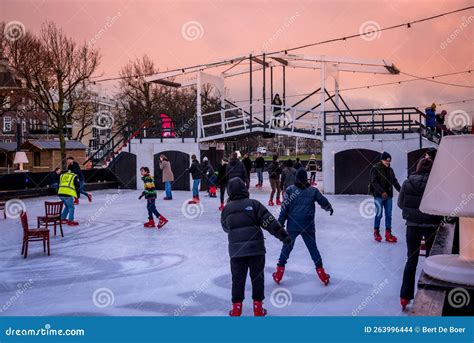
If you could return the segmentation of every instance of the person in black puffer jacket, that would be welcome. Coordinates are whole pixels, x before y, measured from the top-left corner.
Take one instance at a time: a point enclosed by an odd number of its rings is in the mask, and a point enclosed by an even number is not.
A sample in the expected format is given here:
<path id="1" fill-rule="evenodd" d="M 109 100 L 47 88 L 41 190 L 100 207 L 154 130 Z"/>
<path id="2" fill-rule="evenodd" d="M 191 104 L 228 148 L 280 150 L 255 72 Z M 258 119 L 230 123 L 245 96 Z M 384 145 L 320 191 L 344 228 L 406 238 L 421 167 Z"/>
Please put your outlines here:
<path id="1" fill-rule="evenodd" d="M 402 308 L 404 309 L 414 297 L 416 268 L 417 268 L 420 245 L 423 237 L 424 237 L 426 249 L 426 256 L 429 256 L 437 230 L 443 217 L 428 214 L 421 212 L 419 208 L 428 180 L 433 163 L 430 158 L 423 158 L 417 165 L 416 172 L 409 176 L 407 180 L 403 183 L 398 200 L 398 207 L 402 209 L 402 215 L 406 222 L 407 229 L 406 233 L 407 253 L 407 259 L 403 276 L 403 281 L 400 294 Z"/>
<path id="2" fill-rule="evenodd" d="M 262 306 L 264 298 L 264 283 L 265 251 L 264 236 L 262 228 L 266 230 L 285 244 L 290 244 L 291 240 L 288 234 L 267 209 L 257 200 L 249 199 L 249 194 L 245 184 L 241 178 L 233 178 L 228 181 L 228 189 L 229 199 L 221 215 L 222 228 L 228 234 L 229 250 L 232 278 L 232 298 L 233 308 L 229 315 L 234 316 L 240 316 L 242 311 L 242 303 L 244 299 L 246 276 L 249 269 L 252 283 L 252 297 L 254 301 L 254 315 L 263 317 L 266 313 Z"/>
<path id="3" fill-rule="evenodd" d="M 241 178 L 245 183 L 248 186 L 249 181 L 247 177 L 247 173 L 244 165 L 238 158 L 237 152 L 233 152 L 230 160 L 227 167 L 227 174 L 228 180 L 229 180 L 236 177 Z"/>
<path id="4" fill-rule="evenodd" d="M 329 282 L 329 277 L 324 270 L 321 256 L 316 244 L 315 229 L 315 204 L 318 203 L 320 207 L 332 215 L 333 209 L 329 201 L 320 192 L 317 188 L 311 186 L 307 173 L 304 169 L 300 168 L 296 174 L 296 178 L 295 185 L 289 187 L 286 191 L 278 220 L 282 226 L 286 223 L 292 243 L 282 247 L 276 271 L 273 275 L 274 281 L 279 284 L 283 276 L 286 264 L 293 249 L 295 241 L 300 234 L 304 242 L 316 267 L 317 274 L 323 283 L 327 285 Z"/>

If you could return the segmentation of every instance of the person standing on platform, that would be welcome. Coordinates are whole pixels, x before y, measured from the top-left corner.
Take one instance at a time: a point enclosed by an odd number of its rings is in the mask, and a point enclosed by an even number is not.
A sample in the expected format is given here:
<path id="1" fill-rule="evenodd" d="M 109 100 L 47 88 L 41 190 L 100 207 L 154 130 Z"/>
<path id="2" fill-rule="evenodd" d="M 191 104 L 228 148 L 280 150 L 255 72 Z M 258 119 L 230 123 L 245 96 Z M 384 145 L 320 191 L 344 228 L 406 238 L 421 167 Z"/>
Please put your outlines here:
<path id="1" fill-rule="evenodd" d="M 391 155 L 387 152 L 383 152 L 381 155 L 380 161 L 373 166 L 370 173 L 369 193 L 374 196 L 375 208 L 376 212 L 374 222 L 374 238 L 377 242 L 381 242 L 382 238 L 380 234 L 380 226 L 383 213 L 385 211 L 385 238 L 387 242 L 393 243 L 397 243 L 397 237 L 392 234 L 392 210 L 393 188 L 395 187 L 398 192 L 401 188 L 396 178 L 393 170 L 391 167 Z"/>
<path id="2" fill-rule="evenodd" d="M 281 101 L 279 94 L 275 94 L 275 95 L 272 101 L 273 113 L 273 118 L 274 116 L 273 122 L 273 126 L 277 127 L 278 128 L 283 126 L 281 118 L 283 113 L 281 106 L 283 105 L 282 99 Z"/>
<path id="3" fill-rule="evenodd" d="M 174 175 L 171 168 L 171 164 L 170 162 L 164 154 L 163 154 L 161 155 L 160 156 L 160 162 L 159 166 L 162 171 L 162 180 L 165 186 L 165 196 L 163 200 L 172 200 L 172 183 L 174 180 Z"/>
<path id="4" fill-rule="evenodd" d="M 197 159 L 196 155 L 193 154 L 191 157 L 192 161 L 190 166 L 189 171 L 191 174 L 193 182 L 192 189 L 192 194 L 193 198 L 187 203 L 190 204 L 197 204 L 200 202 L 199 193 L 199 187 L 202 175 L 201 166 L 198 160 Z"/>
<path id="5" fill-rule="evenodd" d="M 426 121 L 427 136 L 430 137 L 434 134 L 436 126 L 436 105 L 434 102 L 431 106 L 425 109 Z"/>
<path id="6" fill-rule="evenodd" d="M 258 152 L 257 155 L 257 157 L 255 161 L 255 165 L 257 176 L 258 182 L 257 180 L 256 188 L 262 188 L 263 184 L 263 174 L 265 166 L 265 160 L 260 152 Z"/>
<path id="7" fill-rule="evenodd" d="M 436 114 L 436 123 L 438 124 L 436 127 L 436 131 L 441 137 L 442 133 L 444 127 L 445 129 L 445 120 L 447 113 L 447 111 L 446 110 L 442 110 L 440 114 Z"/>

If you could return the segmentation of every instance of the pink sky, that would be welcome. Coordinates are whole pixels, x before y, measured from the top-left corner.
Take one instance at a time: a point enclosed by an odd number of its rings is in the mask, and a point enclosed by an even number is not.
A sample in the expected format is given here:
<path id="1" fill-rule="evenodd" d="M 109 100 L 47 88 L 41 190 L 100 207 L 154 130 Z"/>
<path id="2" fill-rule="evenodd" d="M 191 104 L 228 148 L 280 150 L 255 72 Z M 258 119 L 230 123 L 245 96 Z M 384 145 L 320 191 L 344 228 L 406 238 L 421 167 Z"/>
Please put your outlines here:
<path id="1" fill-rule="evenodd" d="M 17 20 L 36 33 L 44 20 L 54 21 L 77 40 L 89 42 L 96 37 L 95 46 L 100 49 L 102 57 L 99 73 L 106 77 L 117 76 L 119 69 L 131 59 L 148 54 L 162 70 L 215 61 L 223 58 L 255 52 L 279 50 L 322 40 L 358 33 L 362 24 L 374 20 L 381 28 L 473 5 L 473 1 L 271 1 L 196 0 L 192 1 L 70 1 L 1 0 L 0 5 L 0 21 Z M 415 25 L 410 29 L 405 28 L 381 33 L 380 37 L 370 41 L 359 38 L 300 50 L 295 53 L 316 54 L 390 59 L 401 71 L 420 76 L 428 76 L 473 69 L 474 53 L 474 9 L 432 21 Z M 474 98 L 474 89 L 448 86 L 421 81 L 399 85 L 360 90 L 342 93 L 351 107 L 406 106 L 427 106 L 434 101 L 440 103 Z M 287 95 L 310 92 L 319 86 L 319 71 L 289 71 L 287 79 Z M 354 74 L 341 74 L 341 88 L 408 79 L 403 75 L 395 76 Z M 191 41 L 182 36 L 182 26 L 189 21 L 197 21 L 202 27 L 202 37 Z M 230 85 L 230 93 L 234 99 L 245 99 L 247 95 L 248 77 L 242 77 Z M 474 73 L 437 79 L 446 82 L 474 86 Z M 474 101 L 463 103 L 443 106 L 447 111 L 464 110 L 473 115 Z M 116 84 L 109 82 L 103 85 L 113 93 Z M 455 31 L 459 30 L 451 42 L 446 41 Z M 262 96 L 258 87 L 254 97 Z M 277 84 L 275 90 L 281 92 Z"/>

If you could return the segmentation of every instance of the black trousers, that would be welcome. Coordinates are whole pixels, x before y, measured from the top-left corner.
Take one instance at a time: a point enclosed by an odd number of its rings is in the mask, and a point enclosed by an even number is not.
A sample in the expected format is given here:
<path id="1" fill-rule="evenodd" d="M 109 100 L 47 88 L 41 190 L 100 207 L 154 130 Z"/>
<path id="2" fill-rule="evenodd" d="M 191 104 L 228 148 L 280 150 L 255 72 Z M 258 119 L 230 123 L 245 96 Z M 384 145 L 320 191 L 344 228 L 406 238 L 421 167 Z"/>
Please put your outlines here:
<path id="1" fill-rule="evenodd" d="M 250 272 L 250 276 L 252 284 L 252 299 L 256 301 L 264 301 L 264 277 L 265 255 L 256 255 L 258 256 L 237 257 L 231 258 L 230 263 L 231 263 L 232 283 L 232 302 L 234 303 L 243 302 L 245 295 L 245 287 L 248 269 Z"/>
<path id="2" fill-rule="evenodd" d="M 406 236 L 407 250 L 407 259 L 404 271 L 402 285 L 400 293 L 400 297 L 410 300 L 414 298 L 415 282 L 416 272 L 419 256 L 421 242 L 423 237 L 425 238 L 426 256 L 429 256 L 435 237 L 437 231 L 437 227 L 427 227 L 407 226 Z"/>
<path id="3" fill-rule="evenodd" d="M 220 195 L 220 200 L 223 205 L 224 202 L 225 195 L 226 189 L 226 184 L 221 183 L 220 185 L 219 183 Z"/>

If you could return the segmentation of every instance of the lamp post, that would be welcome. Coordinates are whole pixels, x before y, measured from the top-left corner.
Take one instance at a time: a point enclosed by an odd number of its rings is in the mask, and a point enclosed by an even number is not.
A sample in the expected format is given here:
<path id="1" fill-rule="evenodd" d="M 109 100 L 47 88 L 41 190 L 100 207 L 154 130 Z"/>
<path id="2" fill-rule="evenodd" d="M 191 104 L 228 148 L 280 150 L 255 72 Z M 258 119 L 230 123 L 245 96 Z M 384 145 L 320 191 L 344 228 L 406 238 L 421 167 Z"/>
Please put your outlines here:
<path id="1" fill-rule="evenodd" d="M 459 255 L 437 255 L 428 257 L 423 268 L 426 274 L 434 278 L 453 283 L 468 285 L 474 285 L 474 135 L 460 135 L 458 136 L 446 136 L 442 138 L 428 181 L 420 206 L 421 212 L 437 215 L 453 217 L 459 217 L 459 245 L 460 249 Z"/>

